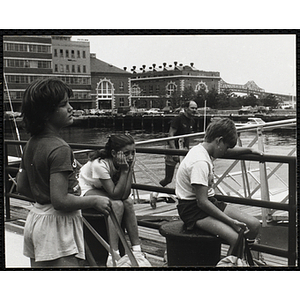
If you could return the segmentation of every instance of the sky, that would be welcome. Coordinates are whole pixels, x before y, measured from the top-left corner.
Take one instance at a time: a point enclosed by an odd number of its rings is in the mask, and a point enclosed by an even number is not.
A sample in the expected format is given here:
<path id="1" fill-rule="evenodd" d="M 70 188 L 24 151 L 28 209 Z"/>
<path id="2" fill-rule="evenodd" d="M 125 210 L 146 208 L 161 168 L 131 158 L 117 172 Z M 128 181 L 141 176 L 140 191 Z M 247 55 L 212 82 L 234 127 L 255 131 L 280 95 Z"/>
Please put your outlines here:
<path id="1" fill-rule="evenodd" d="M 248 34 L 240 35 L 227 35 L 222 35 L 109 35 L 72 36 L 72 40 L 83 39 L 89 39 L 91 53 L 96 53 L 97 58 L 120 68 L 127 67 L 128 72 L 134 65 L 138 69 L 144 65 L 148 68 L 154 63 L 158 66 L 165 63 L 174 65 L 174 61 L 188 66 L 192 61 L 196 69 L 208 71 L 219 71 L 222 79 L 228 83 L 235 84 L 244 84 L 248 81 L 252 80 L 260 87 L 269 92 L 296 95 L 296 36 L 291 34 L 253 35 Z"/>

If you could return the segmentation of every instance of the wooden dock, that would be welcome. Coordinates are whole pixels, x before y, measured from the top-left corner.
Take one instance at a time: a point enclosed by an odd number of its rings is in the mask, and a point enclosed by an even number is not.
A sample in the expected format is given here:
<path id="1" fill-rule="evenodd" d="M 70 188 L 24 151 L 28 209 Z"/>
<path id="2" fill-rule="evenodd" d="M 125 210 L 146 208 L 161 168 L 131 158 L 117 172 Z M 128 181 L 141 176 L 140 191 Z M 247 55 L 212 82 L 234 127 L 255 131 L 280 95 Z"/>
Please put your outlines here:
<path id="1" fill-rule="evenodd" d="M 167 267 L 164 257 L 166 246 L 166 242 L 164 237 L 159 234 L 158 228 L 151 228 L 143 226 L 139 226 L 139 234 L 142 244 L 142 248 L 153 267 Z M 140 194 L 140 203 L 134 204 L 136 215 L 140 224 L 140 220 L 155 219 L 159 221 L 169 221 L 173 219 L 175 220 L 179 218 L 175 203 L 157 202 L 157 208 L 153 209 L 147 200 L 149 199 L 149 194 Z M 11 219 L 6 221 L 5 226 L 8 228 L 18 229 L 22 234 L 27 214 L 33 205 L 28 202 L 11 198 Z M 288 259 L 263 253 L 262 256 L 267 265 L 271 267 L 288 267 Z M 259 208 L 237 205 L 242 210 L 257 217 L 261 217 L 261 209 Z M 222 245 L 221 250 L 221 256 L 226 256 L 228 245 Z M 279 242 L 284 245 L 282 246 L 287 248 L 287 241 L 283 240 Z"/>

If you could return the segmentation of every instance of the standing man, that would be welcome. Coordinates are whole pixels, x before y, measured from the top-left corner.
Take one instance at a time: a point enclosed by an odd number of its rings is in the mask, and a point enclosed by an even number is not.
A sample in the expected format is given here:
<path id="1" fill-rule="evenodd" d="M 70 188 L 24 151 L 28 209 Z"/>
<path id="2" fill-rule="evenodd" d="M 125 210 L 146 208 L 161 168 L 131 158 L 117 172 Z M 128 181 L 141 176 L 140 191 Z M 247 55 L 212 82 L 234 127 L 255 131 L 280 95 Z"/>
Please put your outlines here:
<path id="1" fill-rule="evenodd" d="M 181 113 L 172 120 L 169 131 L 169 137 L 177 136 L 192 133 L 195 122 L 193 118 L 197 110 L 197 104 L 193 101 L 186 101 L 183 107 L 185 112 Z M 159 182 L 161 186 L 165 187 L 167 185 L 172 182 L 176 165 L 179 163 L 179 156 L 173 155 L 165 155 L 165 178 Z M 168 140 L 168 147 L 171 149 L 177 149 L 181 148 L 189 150 L 189 142 L 188 138 L 183 138 L 183 145 L 178 145 L 180 144 L 179 139 Z M 151 207 L 155 209 L 157 200 L 158 193 L 150 193 L 150 203 Z"/>

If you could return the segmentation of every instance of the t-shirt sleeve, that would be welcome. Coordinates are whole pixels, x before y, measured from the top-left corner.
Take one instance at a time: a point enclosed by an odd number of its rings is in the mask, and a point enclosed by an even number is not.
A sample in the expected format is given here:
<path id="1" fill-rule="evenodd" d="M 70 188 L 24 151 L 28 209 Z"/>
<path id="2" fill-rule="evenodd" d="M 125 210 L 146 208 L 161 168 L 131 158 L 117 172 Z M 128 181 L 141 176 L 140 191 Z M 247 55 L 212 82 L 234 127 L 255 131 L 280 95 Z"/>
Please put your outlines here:
<path id="1" fill-rule="evenodd" d="M 95 179 L 110 179 L 111 177 L 109 168 L 107 163 L 103 160 L 94 160 L 92 164 L 91 171 L 92 169 L 92 178 Z"/>
<path id="2" fill-rule="evenodd" d="M 170 127 L 171 127 L 177 130 L 179 128 L 180 122 L 180 117 L 178 116 L 174 118 L 171 122 Z"/>
<path id="3" fill-rule="evenodd" d="M 55 149 L 50 153 L 48 161 L 50 165 L 50 174 L 56 173 L 59 172 L 73 172 L 73 165 L 72 167 L 73 159 L 73 155 L 72 151 L 70 147 L 66 145 L 65 145 Z"/>
<path id="4" fill-rule="evenodd" d="M 191 184 L 195 184 L 207 186 L 209 185 L 208 180 L 209 182 L 209 166 L 207 162 L 203 161 L 199 161 L 194 164 L 193 165 L 191 171 Z"/>

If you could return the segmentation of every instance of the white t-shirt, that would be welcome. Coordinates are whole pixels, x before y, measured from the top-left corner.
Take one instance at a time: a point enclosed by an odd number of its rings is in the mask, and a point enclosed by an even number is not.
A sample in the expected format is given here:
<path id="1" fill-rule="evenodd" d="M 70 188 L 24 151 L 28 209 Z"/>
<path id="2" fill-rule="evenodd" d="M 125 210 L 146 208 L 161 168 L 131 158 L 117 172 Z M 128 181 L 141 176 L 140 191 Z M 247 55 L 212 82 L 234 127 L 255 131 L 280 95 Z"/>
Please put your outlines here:
<path id="1" fill-rule="evenodd" d="M 115 168 L 111 159 L 96 159 L 92 161 L 88 161 L 83 167 L 82 165 L 79 175 L 78 181 L 81 188 L 81 194 L 82 196 L 86 194 L 86 192 L 92 189 L 97 188 L 99 189 L 103 187 L 102 186 L 100 179 L 112 179 L 113 177 L 117 172 Z"/>
<path id="2" fill-rule="evenodd" d="M 178 199 L 185 200 L 196 200 L 196 196 L 193 184 L 203 185 L 208 187 L 208 197 L 211 197 L 215 195 L 215 192 L 213 188 L 214 178 L 214 169 L 213 162 L 206 149 L 201 145 L 203 144 L 199 144 L 190 149 L 190 150 L 180 164 L 177 172 L 176 179 L 176 195 Z"/>

